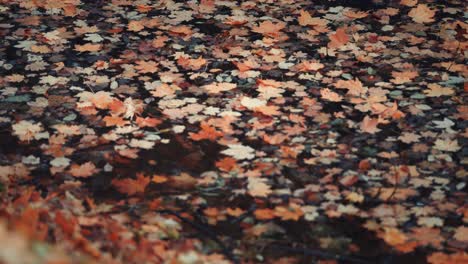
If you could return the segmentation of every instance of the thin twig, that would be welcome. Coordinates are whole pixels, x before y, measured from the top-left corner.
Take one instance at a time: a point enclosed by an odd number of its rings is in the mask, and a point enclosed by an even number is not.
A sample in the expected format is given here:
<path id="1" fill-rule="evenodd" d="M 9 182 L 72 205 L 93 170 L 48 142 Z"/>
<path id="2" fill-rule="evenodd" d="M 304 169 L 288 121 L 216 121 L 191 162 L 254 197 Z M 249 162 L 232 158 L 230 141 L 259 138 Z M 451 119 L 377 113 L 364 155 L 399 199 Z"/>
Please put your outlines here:
<path id="1" fill-rule="evenodd" d="M 386 200 L 386 202 L 390 201 L 396 193 L 398 190 L 399 185 L 398 184 L 400 176 L 399 178 L 399 176 L 398 167 L 394 164 L 392 164 L 395 171 L 395 179 L 394 188 L 391 194 L 390 195 Z"/>

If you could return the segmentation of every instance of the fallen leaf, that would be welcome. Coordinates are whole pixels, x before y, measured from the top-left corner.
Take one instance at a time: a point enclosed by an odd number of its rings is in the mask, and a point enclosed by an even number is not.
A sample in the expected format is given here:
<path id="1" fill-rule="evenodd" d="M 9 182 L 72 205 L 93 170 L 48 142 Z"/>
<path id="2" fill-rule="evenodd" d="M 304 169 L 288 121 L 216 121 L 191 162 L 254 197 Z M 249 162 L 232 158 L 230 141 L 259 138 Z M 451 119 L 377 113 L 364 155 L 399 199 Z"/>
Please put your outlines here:
<path id="1" fill-rule="evenodd" d="M 400 0 L 400 4 L 403 5 L 411 7 L 415 6 L 418 2 L 418 0 Z"/>
<path id="2" fill-rule="evenodd" d="M 168 177 L 168 186 L 178 189 L 186 190 L 193 189 L 197 183 L 198 182 L 196 178 L 195 178 L 189 174 L 184 172 L 183 172 L 178 175 L 176 175 Z"/>
<path id="3" fill-rule="evenodd" d="M 463 242 L 468 242 L 468 227 L 462 226 L 461 226 L 456 229 L 453 237 L 457 240 Z"/>
<path id="4" fill-rule="evenodd" d="M 369 14 L 368 12 L 360 11 L 347 10 L 344 14 L 347 17 L 353 19 L 358 19 L 363 18 L 368 16 Z"/>
<path id="5" fill-rule="evenodd" d="M 33 139 L 35 135 L 43 130 L 42 126 L 39 122 L 39 124 L 35 124 L 29 121 L 23 120 L 13 125 L 12 124 L 13 134 L 17 136 L 18 136 L 19 139 L 23 141 L 29 141 Z"/>
<path id="6" fill-rule="evenodd" d="M 204 89 L 208 91 L 208 93 L 214 94 L 218 94 L 218 93 L 231 90 L 236 88 L 236 84 L 234 83 L 229 83 L 224 82 L 220 83 L 214 83 L 203 86 Z"/>
<path id="7" fill-rule="evenodd" d="M 451 88 L 447 87 L 443 87 L 437 84 L 428 84 L 427 87 L 430 88 L 422 91 L 426 94 L 426 96 L 432 97 L 436 97 L 452 95 L 454 92 L 455 91 Z"/>
<path id="8" fill-rule="evenodd" d="M 435 10 L 430 8 L 425 4 L 419 4 L 414 8 L 412 8 L 408 14 L 413 20 L 414 22 L 419 23 L 430 23 L 434 21 L 434 17 L 436 12 Z"/>
<path id="9" fill-rule="evenodd" d="M 111 184 L 121 193 L 126 194 L 130 196 L 143 193 L 150 182 L 151 181 L 150 177 L 145 177 L 145 175 L 141 173 L 137 173 L 136 179 L 112 179 Z"/>
<path id="10" fill-rule="evenodd" d="M 461 149 L 461 146 L 458 145 L 458 141 L 456 139 L 452 140 L 448 139 L 437 139 L 435 142 L 434 148 L 438 150 L 450 152 L 455 152 Z"/>
<path id="11" fill-rule="evenodd" d="M 133 20 L 129 22 L 127 26 L 128 30 L 131 31 L 138 32 L 144 29 L 144 25 L 141 20 Z"/>
<path id="12" fill-rule="evenodd" d="M 258 33 L 274 38 L 278 36 L 281 30 L 285 28 L 286 24 L 284 22 L 280 22 L 274 23 L 273 22 L 268 20 L 261 23 L 257 26 L 252 27 L 252 31 Z"/>
<path id="13" fill-rule="evenodd" d="M 337 102 L 341 102 L 343 99 L 343 97 L 337 93 L 330 90 L 331 89 L 325 88 L 323 89 L 320 90 L 320 91 L 322 98 L 328 100 L 328 101 Z"/>
<path id="14" fill-rule="evenodd" d="M 190 70 L 198 70 L 205 65 L 206 65 L 207 61 L 207 60 L 201 57 L 194 59 L 182 56 L 177 59 L 178 66 L 179 65 L 185 69 Z"/>
<path id="15" fill-rule="evenodd" d="M 254 152 L 255 150 L 253 148 L 239 144 L 228 144 L 228 149 L 221 151 L 221 153 L 232 157 L 238 160 L 247 159 L 253 159 L 255 156 Z"/>
<path id="16" fill-rule="evenodd" d="M 134 69 L 138 70 L 139 73 L 154 73 L 158 71 L 158 63 L 154 61 L 150 61 L 140 60 L 135 63 L 137 64 Z"/>
<path id="17" fill-rule="evenodd" d="M 261 220 L 270 220 L 274 218 L 275 218 L 275 211 L 271 209 L 265 208 L 267 209 L 256 209 L 254 212 L 254 216 L 255 214 L 256 219 Z"/>
<path id="18" fill-rule="evenodd" d="M 291 220 L 293 221 L 297 221 L 305 214 L 297 204 L 291 204 L 288 206 L 276 206 L 274 210 L 274 214 L 278 217 L 282 219 L 280 220 L 287 221 Z"/>
<path id="19" fill-rule="evenodd" d="M 123 118 L 119 116 L 114 115 L 112 116 L 105 116 L 103 119 L 104 122 L 107 127 L 112 126 L 124 126 L 128 124 L 129 124 L 129 122 L 128 120 L 124 120 Z"/>
<path id="20" fill-rule="evenodd" d="M 102 45 L 100 44 L 96 44 L 86 43 L 88 44 L 80 45 L 75 45 L 75 50 L 79 52 L 96 52 L 101 50 Z"/>
<path id="21" fill-rule="evenodd" d="M 346 28 L 340 27 L 342 28 L 338 28 L 335 33 L 329 35 L 330 42 L 328 44 L 328 48 L 333 49 L 339 48 L 340 47 L 348 43 L 349 41 L 349 37 L 346 33 Z"/>
<path id="22" fill-rule="evenodd" d="M 342 185 L 348 187 L 354 185 L 359 179 L 360 178 L 356 175 L 347 175 L 343 177 L 338 181 L 342 184 Z"/>
<path id="23" fill-rule="evenodd" d="M 372 134 L 374 134 L 380 131 L 382 130 L 376 127 L 379 123 L 379 122 L 378 118 L 372 118 L 366 115 L 361 123 L 360 127 L 361 131 Z"/>
<path id="24" fill-rule="evenodd" d="M 69 171 L 72 176 L 82 178 L 86 178 L 92 175 L 97 172 L 97 170 L 93 162 L 87 162 L 80 165 L 76 164 L 72 164 Z"/>
<path id="25" fill-rule="evenodd" d="M 344 89 L 348 89 L 348 94 L 351 95 L 355 96 L 359 96 L 365 93 L 367 89 L 368 88 L 365 88 L 360 80 L 356 78 L 355 80 L 339 80 L 339 81 L 335 83 L 335 87 L 338 88 Z"/>
<path id="26" fill-rule="evenodd" d="M 328 22 L 326 19 L 316 18 L 312 17 L 309 12 L 308 12 L 304 10 L 300 10 L 300 15 L 298 19 L 298 21 L 299 25 L 304 26 L 326 26 Z"/>
<path id="27" fill-rule="evenodd" d="M 257 98 L 243 97 L 240 103 L 242 103 L 240 104 L 250 110 L 255 108 L 265 106 L 267 102 L 264 100 L 259 99 Z"/>
<path id="28" fill-rule="evenodd" d="M 198 133 L 189 133 L 191 139 L 196 140 L 194 141 L 207 140 L 214 141 L 220 137 L 223 136 L 223 132 L 218 131 L 207 123 L 205 122 L 200 123 L 201 129 Z"/>
<path id="29" fill-rule="evenodd" d="M 442 219 L 438 217 L 419 217 L 417 221 L 418 225 L 424 226 L 427 227 L 433 227 L 437 226 L 439 227 L 443 226 L 443 219 Z"/>
<path id="30" fill-rule="evenodd" d="M 249 194 L 255 197 L 266 197 L 272 192 L 271 187 L 267 184 L 266 183 L 267 179 L 262 178 L 258 177 L 249 177 L 248 179 L 248 183 L 247 187 L 248 191 Z"/>
<path id="31" fill-rule="evenodd" d="M 408 239 L 407 235 L 403 233 L 399 230 L 395 228 L 391 227 L 384 227 L 384 232 L 378 235 L 380 236 L 386 243 L 392 246 L 396 246 L 405 243 Z"/>

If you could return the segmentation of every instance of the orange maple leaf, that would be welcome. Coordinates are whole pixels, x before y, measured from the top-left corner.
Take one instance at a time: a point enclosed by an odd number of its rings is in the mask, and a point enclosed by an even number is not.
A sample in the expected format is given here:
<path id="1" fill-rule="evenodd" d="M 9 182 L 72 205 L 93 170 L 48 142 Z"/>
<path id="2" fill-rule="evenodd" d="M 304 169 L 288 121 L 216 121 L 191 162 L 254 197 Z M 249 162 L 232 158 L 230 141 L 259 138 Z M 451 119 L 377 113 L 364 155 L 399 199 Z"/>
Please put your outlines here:
<path id="1" fill-rule="evenodd" d="M 288 136 L 280 133 L 278 133 L 271 136 L 267 134 L 265 134 L 262 136 L 263 140 L 269 144 L 274 145 L 278 145 L 282 143 L 287 139 L 288 139 Z"/>
<path id="2" fill-rule="evenodd" d="M 86 95 L 86 97 L 96 108 L 101 109 L 108 109 L 109 105 L 113 102 L 115 98 L 112 97 L 110 92 L 100 91 L 96 93 L 90 93 Z"/>
<path id="3" fill-rule="evenodd" d="M 234 217 L 238 217 L 242 215 L 245 211 L 238 207 L 234 208 L 227 208 L 226 211 L 227 214 Z"/>
<path id="4" fill-rule="evenodd" d="M 153 175 L 152 180 L 152 182 L 159 184 L 159 183 L 163 183 L 168 181 L 168 177 L 163 175 Z"/>
<path id="5" fill-rule="evenodd" d="M 468 253 L 460 251 L 461 252 L 456 252 L 452 254 L 446 254 L 442 252 L 436 252 L 428 256 L 427 259 L 428 263 L 433 264 L 463 264 L 468 263 Z"/>
<path id="6" fill-rule="evenodd" d="M 201 57 L 194 59 L 182 56 L 180 57 L 179 57 L 177 61 L 178 65 L 179 65 L 185 69 L 190 70 L 199 70 L 202 66 L 206 65 L 207 61 L 207 60 Z"/>
<path id="7" fill-rule="evenodd" d="M 379 119 L 377 118 L 372 118 L 366 115 L 361 123 L 360 128 L 362 131 L 367 133 L 374 134 L 377 132 L 381 131 L 380 130 L 377 126 L 379 123 Z"/>
<path id="8" fill-rule="evenodd" d="M 78 223 L 76 219 L 77 218 L 71 217 L 73 216 L 65 217 L 65 215 L 60 211 L 56 211 L 55 216 L 55 223 L 59 226 L 60 226 L 63 232 L 70 236 L 74 233 L 74 229 L 75 230 Z"/>
<path id="9" fill-rule="evenodd" d="M 356 96 L 360 96 L 361 94 L 365 93 L 366 90 L 360 80 L 356 78 L 355 80 L 339 80 L 335 85 L 336 88 L 348 89 L 348 94 Z"/>
<path id="10" fill-rule="evenodd" d="M 107 116 L 103 118 L 103 120 L 105 123 L 107 127 L 112 126 L 123 126 L 128 124 L 130 122 L 128 121 L 123 119 L 122 117 L 114 115 L 110 115 L 112 116 Z"/>
<path id="11" fill-rule="evenodd" d="M 338 48 L 348 43 L 349 41 L 349 37 L 346 33 L 346 28 L 344 27 L 340 27 L 342 28 L 338 28 L 334 34 L 330 34 L 329 37 L 330 41 L 328 44 L 328 48 L 329 48 L 333 49 Z"/>
<path id="12" fill-rule="evenodd" d="M 448 87 L 443 87 L 437 84 L 433 83 L 434 84 L 429 84 L 427 85 L 428 89 L 422 91 L 429 97 L 435 97 L 452 95 L 454 92 L 454 90 L 452 88 Z"/>
<path id="13" fill-rule="evenodd" d="M 138 73 L 155 73 L 157 70 L 158 72 L 158 63 L 154 61 L 148 61 L 140 60 L 135 63 L 137 64 L 134 68 L 140 72 Z"/>
<path id="14" fill-rule="evenodd" d="M 260 67 L 260 66 L 255 60 L 251 59 L 241 62 L 237 61 L 235 61 L 233 62 L 234 66 L 235 64 L 236 66 L 240 72 L 245 72 L 250 70 L 253 69 Z"/>
<path id="15" fill-rule="evenodd" d="M 125 104 L 121 100 L 115 99 L 107 106 L 113 115 L 121 115 L 125 113 L 126 112 L 126 108 Z"/>
<path id="16" fill-rule="evenodd" d="M 96 52 L 100 50 L 101 50 L 101 44 L 93 44 L 87 43 L 89 44 L 79 45 L 75 45 L 75 50 L 81 52 Z"/>
<path id="17" fill-rule="evenodd" d="M 185 25 L 181 25 L 179 26 L 175 26 L 169 29 L 170 32 L 176 34 L 183 35 L 187 36 L 192 35 L 193 32 L 192 32 L 191 28 Z"/>
<path id="18" fill-rule="evenodd" d="M 125 179 L 121 180 L 117 179 L 112 180 L 111 184 L 121 193 L 126 194 L 131 196 L 137 194 L 144 193 L 145 190 L 149 183 L 150 183 L 151 179 L 150 177 L 144 177 L 146 176 L 142 173 L 137 173 L 137 175 L 136 179 Z"/>
<path id="19" fill-rule="evenodd" d="M 271 21 L 265 21 L 256 26 L 252 27 L 252 31 L 258 33 L 274 38 L 278 37 L 280 33 L 281 30 L 285 28 L 286 24 L 283 22 L 274 23 Z"/>
<path id="20" fill-rule="evenodd" d="M 390 80 L 392 83 L 397 84 L 401 84 L 405 83 L 410 82 L 419 75 L 417 71 L 414 71 L 409 70 L 402 72 L 392 71 L 392 75 L 394 78 Z"/>
<path id="21" fill-rule="evenodd" d="M 281 218 L 281 220 L 287 221 L 289 220 L 298 221 L 304 214 L 304 213 L 298 204 L 291 204 L 288 206 L 276 206 L 274 210 L 274 215 Z"/>
<path id="22" fill-rule="evenodd" d="M 263 106 L 256 107 L 255 106 L 254 111 L 262 113 L 263 115 L 270 116 L 274 116 L 282 114 L 280 113 L 282 112 L 278 110 L 281 109 L 277 106 L 273 105 L 265 105 Z"/>
<path id="23" fill-rule="evenodd" d="M 400 0 L 400 4 L 403 5 L 411 7 L 415 6 L 417 4 L 418 0 Z"/>
<path id="24" fill-rule="evenodd" d="M 69 171 L 72 176 L 77 177 L 86 178 L 92 175 L 97 171 L 95 165 L 91 162 L 87 162 L 80 165 L 76 164 L 71 165 L 70 169 Z"/>
<path id="25" fill-rule="evenodd" d="M 319 18 L 313 18 L 310 14 L 310 13 L 304 10 L 300 10 L 300 15 L 298 19 L 298 21 L 299 25 L 304 26 L 326 26 L 328 22 L 327 20 Z"/>
<path id="26" fill-rule="evenodd" d="M 42 45 L 32 45 L 31 47 L 31 51 L 36 53 L 40 53 L 44 54 L 52 52 L 52 51 L 48 46 Z"/>
<path id="27" fill-rule="evenodd" d="M 354 175 L 350 174 L 352 175 L 347 175 L 340 179 L 339 182 L 344 186 L 348 187 L 354 185 L 359 179 L 357 175 Z"/>
<path id="28" fill-rule="evenodd" d="M 137 32 L 142 30 L 143 29 L 144 29 L 143 21 L 140 21 L 134 20 L 129 22 L 127 27 L 129 31 L 132 31 Z"/>
<path id="29" fill-rule="evenodd" d="M 206 139 L 212 141 L 214 141 L 220 137 L 223 136 L 223 132 L 218 131 L 207 123 L 205 122 L 200 123 L 201 129 L 198 133 L 189 133 L 191 139 L 198 141 Z"/>
<path id="30" fill-rule="evenodd" d="M 436 12 L 435 10 L 430 8 L 425 4 L 418 4 L 415 8 L 411 9 L 409 13 L 408 14 L 412 19 L 414 21 L 417 23 L 429 23 L 434 21 L 434 17 Z"/>
<path id="31" fill-rule="evenodd" d="M 214 83 L 203 86 L 204 89 L 208 91 L 208 93 L 216 94 L 224 91 L 228 91 L 236 88 L 236 84 L 234 83 L 220 82 L 222 83 Z"/>
<path id="32" fill-rule="evenodd" d="M 169 37 L 165 36 L 160 36 L 156 38 L 152 41 L 152 47 L 156 48 L 160 48 L 164 47 L 166 43 L 169 39 Z"/>
<path id="33" fill-rule="evenodd" d="M 153 96 L 158 97 L 164 97 L 166 96 L 175 94 L 177 90 L 180 90 L 180 88 L 176 85 L 173 84 L 171 85 L 164 83 L 158 86 L 157 86 L 155 90 L 151 90 L 150 92 Z"/>
<path id="34" fill-rule="evenodd" d="M 216 168 L 217 166 L 220 170 L 228 172 L 234 169 L 237 165 L 237 160 L 231 157 L 226 157 L 216 162 Z"/>
<path id="35" fill-rule="evenodd" d="M 271 209 L 266 208 L 264 209 L 258 209 L 254 211 L 254 213 L 255 217 L 259 220 L 269 220 L 275 218 L 275 211 Z"/>
<path id="36" fill-rule="evenodd" d="M 322 98 L 326 99 L 327 100 L 334 102 L 338 102 L 342 101 L 343 97 L 337 93 L 334 92 L 327 88 L 323 89 L 320 90 L 320 91 Z"/>
<path id="37" fill-rule="evenodd" d="M 384 231 L 380 233 L 378 233 L 378 236 L 383 239 L 386 243 L 392 246 L 395 246 L 400 245 L 404 243 L 408 240 L 408 237 L 398 229 L 391 227 L 384 227 Z"/>
<path id="38" fill-rule="evenodd" d="M 317 71 L 320 69 L 324 68 L 324 64 L 314 61 L 304 61 L 298 64 L 297 64 L 295 68 L 299 71 Z"/>
<path id="39" fill-rule="evenodd" d="M 146 13 L 152 10 L 154 8 L 151 6 L 141 4 L 136 6 L 138 11 L 142 13 Z"/>
<path id="40" fill-rule="evenodd" d="M 134 159 L 138 158 L 138 152 L 141 150 L 137 149 L 125 148 L 124 149 L 120 149 L 116 150 L 118 154 L 122 156 L 127 158 Z"/>
<path id="41" fill-rule="evenodd" d="M 392 119 L 396 120 L 401 118 L 405 116 L 405 114 L 399 110 L 398 111 L 398 106 L 397 102 L 394 102 L 391 107 L 386 108 L 384 111 L 379 114 L 379 116 L 383 119 L 391 117 Z"/>
<path id="42" fill-rule="evenodd" d="M 163 122 L 161 119 L 148 117 L 142 118 L 144 117 L 137 117 L 135 121 L 138 126 L 141 127 L 155 127 Z"/>
<path id="43" fill-rule="evenodd" d="M 349 18 L 354 19 L 358 19 L 363 18 L 368 16 L 369 14 L 368 12 L 358 11 L 356 11 L 348 10 L 343 14 Z"/>
<path id="44" fill-rule="evenodd" d="M 226 19 L 224 22 L 225 24 L 233 26 L 238 26 L 243 25 L 249 22 L 244 18 L 246 17 L 236 16 L 231 16 L 227 18 Z"/>

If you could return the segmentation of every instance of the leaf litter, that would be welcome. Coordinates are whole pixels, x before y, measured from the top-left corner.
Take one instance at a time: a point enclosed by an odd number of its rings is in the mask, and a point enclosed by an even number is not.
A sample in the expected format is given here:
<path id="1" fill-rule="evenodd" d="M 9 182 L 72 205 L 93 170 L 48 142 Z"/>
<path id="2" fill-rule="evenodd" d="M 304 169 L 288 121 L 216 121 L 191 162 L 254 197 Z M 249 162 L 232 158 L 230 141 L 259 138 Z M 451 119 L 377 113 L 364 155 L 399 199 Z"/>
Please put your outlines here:
<path id="1" fill-rule="evenodd" d="M 444 2 L 417 0 L 385 1 L 172 1 L 0 0 L 0 73 L 0 242 L 0 263 L 432 263 L 468 263 L 466 187 L 467 142 L 466 65 L 467 29 L 463 1 L 453 0 Z"/>

